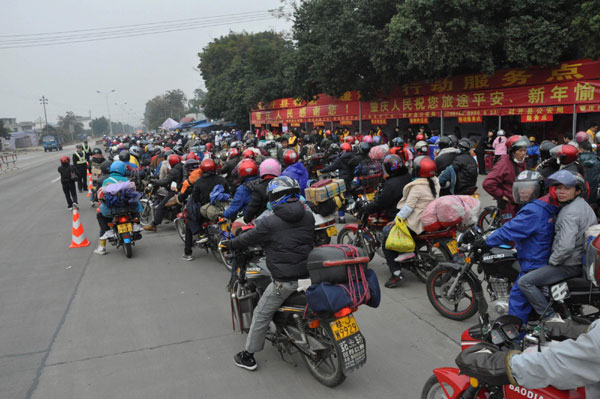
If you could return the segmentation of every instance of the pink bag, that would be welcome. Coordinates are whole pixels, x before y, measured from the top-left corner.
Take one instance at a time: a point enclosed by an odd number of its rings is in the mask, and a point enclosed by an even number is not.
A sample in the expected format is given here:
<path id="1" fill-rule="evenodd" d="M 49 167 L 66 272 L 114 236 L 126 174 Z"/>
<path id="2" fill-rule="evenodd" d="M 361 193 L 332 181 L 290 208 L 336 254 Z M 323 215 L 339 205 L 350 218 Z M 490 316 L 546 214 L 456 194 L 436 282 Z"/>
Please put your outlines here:
<path id="1" fill-rule="evenodd" d="M 477 218 L 480 211 L 480 204 L 479 200 L 471 196 L 461 195 L 447 195 L 439 198 L 431 202 L 425 209 L 421 218 L 424 230 L 429 232 L 441 230 L 448 227 L 460 225 L 467 226 L 473 225 L 477 222 Z"/>
<path id="2" fill-rule="evenodd" d="M 387 155 L 389 150 L 389 146 L 385 144 L 381 145 L 379 145 L 371 148 L 369 152 L 369 157 L 371 160 L 380 161 Z"/>

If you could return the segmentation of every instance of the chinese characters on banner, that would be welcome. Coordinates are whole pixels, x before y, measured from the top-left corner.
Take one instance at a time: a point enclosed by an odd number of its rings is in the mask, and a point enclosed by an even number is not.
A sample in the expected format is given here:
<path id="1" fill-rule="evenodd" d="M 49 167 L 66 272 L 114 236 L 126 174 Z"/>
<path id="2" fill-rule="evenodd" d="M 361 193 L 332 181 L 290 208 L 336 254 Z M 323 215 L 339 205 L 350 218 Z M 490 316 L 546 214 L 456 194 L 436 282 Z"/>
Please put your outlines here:
<path id="1" fill-rule="evenodd" d="M 553 120 L 553 114 L 528 114 L 524 115 L 521 115 L 521 122 L 524 123 L 545 122 L 549 122 Z"/>
<path id="2" fill-rule="evenodd" d="M 426 125 L 429 123 L 429 119 L 427 118 L 409 118 L 409 124 L 413 124 Z"/>
<path id="3" fill-rule="evenodd" d="M 472 123 L 482 123 L 483 119 L 482 120 L 482 116 L 459 116 L 458 118 L 458 122 L 459 124 Z"/>

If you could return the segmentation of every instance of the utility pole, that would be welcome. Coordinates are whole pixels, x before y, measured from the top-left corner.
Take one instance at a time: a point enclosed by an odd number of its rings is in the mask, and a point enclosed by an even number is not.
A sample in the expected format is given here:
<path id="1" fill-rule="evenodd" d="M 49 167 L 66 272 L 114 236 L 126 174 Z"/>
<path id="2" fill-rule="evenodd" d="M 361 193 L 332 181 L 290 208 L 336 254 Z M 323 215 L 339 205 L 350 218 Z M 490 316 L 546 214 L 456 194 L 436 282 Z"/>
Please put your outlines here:
<path id="1" fill-rule="evenodd" d="M 107 110 L 109 118 L 109 125 L 110 135 L 113 136 L 112 122 L 111 117 L 109 104 L 108 99 L 109 94 L 114 92 L 117 90 L 113 89 L 109 92 L 103 93 L 101 91 L 97 90 L 97 93 L 106 95 L 105 96 Z"/>
<path id="2" fill-rule="evenodd" d="M 89 110 L 89 114 L 90 122 L 89 126 L 90 126 L 92 138 L 94 136 L 93 125 L 92 123 L 91 110 Z"/>
<path id="3" fill-rule="evenodd" d="M 48 105 L 48 99 L 43 96 L 42 97 L 39 101 L 43 105 L 45 120 L 46 126 L 48 126 L 47 116 L 46 107 L 47 103 Z"/>

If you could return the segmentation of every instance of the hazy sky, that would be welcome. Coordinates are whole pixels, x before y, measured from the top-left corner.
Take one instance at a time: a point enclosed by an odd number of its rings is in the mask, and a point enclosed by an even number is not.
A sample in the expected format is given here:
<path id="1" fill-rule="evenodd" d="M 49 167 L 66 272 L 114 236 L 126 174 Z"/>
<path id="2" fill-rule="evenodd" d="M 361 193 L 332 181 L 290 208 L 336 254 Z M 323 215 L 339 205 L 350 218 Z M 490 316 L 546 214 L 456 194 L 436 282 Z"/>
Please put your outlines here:
<path id="1" fill-rule="evenodd" d="M 199 62 L 197 54 L 210 41 L 231 31 L 253 32 L 266 30 L 289 31 L 290 22 L 274 18 L 258 20 L 251 13 L 280 7 L 280 0 L 173 0 L 169 1 L 151 0 L 0 0 L 0 118 L 16 117 L 18 121 L 34 121 L 43 116 L 43 110 L 39 100 L 43 94 L 48 98 L 48 122 L 55 123 L 59 115 L 71 110 L 79 115 L 107 116 L 105 97 L 95 91 L 117 90 L 108 97 L 112 120 L 138 124 L 143 115 L 146 101 L 171 89 L 182 89 L 189 98 L 195 88 L 203 87 L 201 76 L 195 69 Z M 200 18 L 178 23 L 175 28 L 206 24 L 209 17 L 220 17 L 219 26 L 141 36 L 40 47 L 1 48 L 33 44 L 23 40 L 40 39 L 65 35 L 52 32 L 59 32 L 155 23 L 138 27 L 138 33 L 148 33 L 142 29 L 155 28 L 163 21 Z M 89 35 L 76 40 L 90 40 L 104 31 L 85 31 L 68 34 Z M 54 34 L 41 36 L 12 36 L 50 32 Z M 125 27 L 119 30 L 135 28 Z"/>

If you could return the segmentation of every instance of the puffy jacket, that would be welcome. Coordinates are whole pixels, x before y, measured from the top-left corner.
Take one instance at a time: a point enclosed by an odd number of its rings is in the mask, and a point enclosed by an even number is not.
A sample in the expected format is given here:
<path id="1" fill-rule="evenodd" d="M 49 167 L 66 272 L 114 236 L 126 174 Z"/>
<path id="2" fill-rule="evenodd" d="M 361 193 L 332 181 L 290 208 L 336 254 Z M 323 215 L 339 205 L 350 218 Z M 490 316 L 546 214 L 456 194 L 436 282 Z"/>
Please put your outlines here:
<path id="1" fill-rule="evenodd" d="M 526 165 L 525 162 L 518 164 L 513 161 L 508 154 L 506 154 L 501 156 L 486 177 L 482 185 L 484 190 L 498 200 L 505 196 L 509 199 L 510 203 L 506 204 L 504 211 L 505 214 L 511 213 L 512 215 L 516 214 L 517 208 L 512 195 L 512 186 L 518 174 L 526 169 Z"/>
<path id="2" fill-rule="evenodd" d="M 314 233 L 314 218 L 311 212 L 306 210 L 300 201 L 295 201 L 274 206 L 273 213 L 257 220 L 254 228 L 241 234 L 230 243 L 234 250 L 248 247 L 252 245 L 261 244 L 265 250 L 267 266 L 275 281 L 291 281 L 307 277 L 308 273 L 306 264 L 308 256 L 313 247 Z"/>
<path id="3" fill-rule="evenodd" d="M 255 185 L 251 195 L 251 200 L 247 206 L 245 214 L 243 219 L 245 223 L 248 223 L 261 214 L 266 209 L 268 200 L 267 191 L 267 187 L 272 178 L 265 179 L 263 178 Z"/>
<path id="4" fill-rule="evenodd" d="M 72 177 L 72 173 L 77 173 L 76 168 L 71 165 L 60 164 L 62 165 L 58 167 L 58 171 L 60 175 L 61 183 L 71 183 L 75 181 Z"/>
<path id="5" fill-rule="evenodd" d="M 307 187 L 309 176 L 308 172 L 305 167 L 301 162 L 297 162 L 285 168 L 285 169 L 281 174 L 281 176 L 286 176 L 290 177 L 294 179 L 299 183 L 302 195 L 304 195 L 304 189 Z"/>
<path id="6" fill-rule="evenodd" d="M 210 198 L 210 194 L 212 190 L 216 185 L 221 184 L 225 189 L 225 191 L 229 193 L 229 188 L 226 180 L 222 176 L 212 173 L 203 174 L 194 184 L 193 187 L 192 195 L 195 202 L 200 205 L 203 205 L 209 202 Z"/>
<path id="7" fill-rule="evenodd" d="M 600 321 L 596 320 L 590 327 L 587 333 L 581 335 L 575 340 L 566 340 L 549 347 L 543 347 L 541 352 L 533 351 L 510 357 L 510 367 L 513 376 L 519 384 L 530 389 L 543 388 L 551 385 L 559 389 L 566 390 L 584 386 L 586 390 L 586 398 L 600 398 L 600 344 Z"/>
<path id="8" fill-rule="evenodd" d="M 406 168 L 403 168 L 405 173 L 388 178 L 383 186 L 382 190 L 378 194 L 373 202 L 369 203 L 365 208 L 365 212 L 368 214 L 381 212 L 385 211 L 385 215 L 391 220 L 394 219 L 396 212 L 395 205 L 402 199 L 404 187 L 412 181 L 412 177 Z"/>
<path id="9" fill-rule="evenodd" d="M 240 160 L 240 156 L 234 156 L 225 162 L 222 167 L 219 173 L 224 174 L 228 174 L 228 178 L 234 171 L 235 169 Z"/>
<path id="10" fill-rule="evenodd" d="M 558 266 L 567 265 L 577 265 L 582 263 L 582 258 L 585 252 L 585 232 L 588 227 L 596 224 L 596 216 L 593 210 L 582 197 L 577 197 L 573 201 L 562 208 L 558 214 L 556 221 L 554 241 L 552 245 L 552 252 L 549 260 L 549 264 Z"/>
<path id="11" fill-rule="evenodd" d="M 166 187 L 170 186 L 172 182 L 177 182 L 177 188 L 180 189 L 182 185 L 183 181 L 184 173 L 184 166 L 182 163 L 178 163 L 170 169 L 166 177 L 166 178 L 158 180 L 155 185 Z"/>
<path id="12" fill-rule="evenodd" d="M 560 166 L 557 162 L 556 158 L 550 158 L 545 160 L 538 164 L 535 170 L 537 171 L 545 178 L 549 177 L 552 174 L 559 170 Z"/>
<path id="13" fill-rule="evenodd" d="M 353 176 L 353 171 L 351 167 L 351 162 L 354 155 L 350 152 L 342 152 L 335 160 L 332 164 L 321 169 L 321 173 L 326 173 L 334 171 L 339 169 L 339 177 L 344 180 L 348 182 L 352 180 Z"/>
<path id="14" fill-rule="evenodd" d="M 507 141 L 506 137 L 502 136 L 497 136 L 493 142 L 492 146 L 494 150 L 494 154 L 497 155 L 503 155 L 507 154 L 506 141 Z"/>
<path id="15" fill-rule="evenodd" d="M 439 197 L 440 188 L 437 176 L 432 178 L 437 195 L 434 197 L 427 178 L 418 178 L 406 185 L 403 190 L 402 198 L 397 205 L 397 209 L 401 209 L 405 206 L 409 207 L 411 210 L 410 214 L 406 217 L 407 226 L 416 233 L 419 234 L 424 231 L 421 220 L 421 216 L 428 204 Z"/>
<path id="16" fill-rule="evenodd" d="M 591 152 L 584 152 L 579 155 L 579 162 L 583 165 L 584 171 L 584 177 L 589 186 L 588 199 L 587 198 L 588 203 L 592 204 L 596 204 L 597 200 L 597 190 L 600 180 L 600 160 L 597 155 Z"/>
<path id="17" fill-rule="evenodd" d="M 184 180 L 180 192 L 180 196 L 179 198 L 180 202 L 186 198 L 192 191 L 193 184 L 202 176 L 202 171 L 199 167 L 191 172 Z"/>
<path id="18" fill-rule="evenodd" d="M 252 192 L 254 188 L 259 182 L 258 177 L 254 176 L 246 179 L 244 183 L 239 186 L 236 191 L 234 197 L 232 201 L 228 207 L 224 212 L 224 216 L 229 219 L 235 218 L 240 211 L 245 211 L 248 204 L 249 204 L 252 197 Z"/>
<path id="19" fill-rule="evenodd" d="M 453 147 L 448 147 L 450 148 L 445 148 L 440 151 L 438 155 L 434 160 L 436 164 L 436 176 L 438 176 L 442 173 L 445 168 L 451 165 L 458 154 L 458 150 Z"/>
<path id="20" fill-rule="evenodd" d="M 478 169 L 476 161 L 473 158 L 469 153 L 459 153 L 452 163 L 454 169 L 456 174 L 456 182 L 454 188 L 454 194 L 459 195 L 467 195 L 470 188 L 477 186 Z"/>

